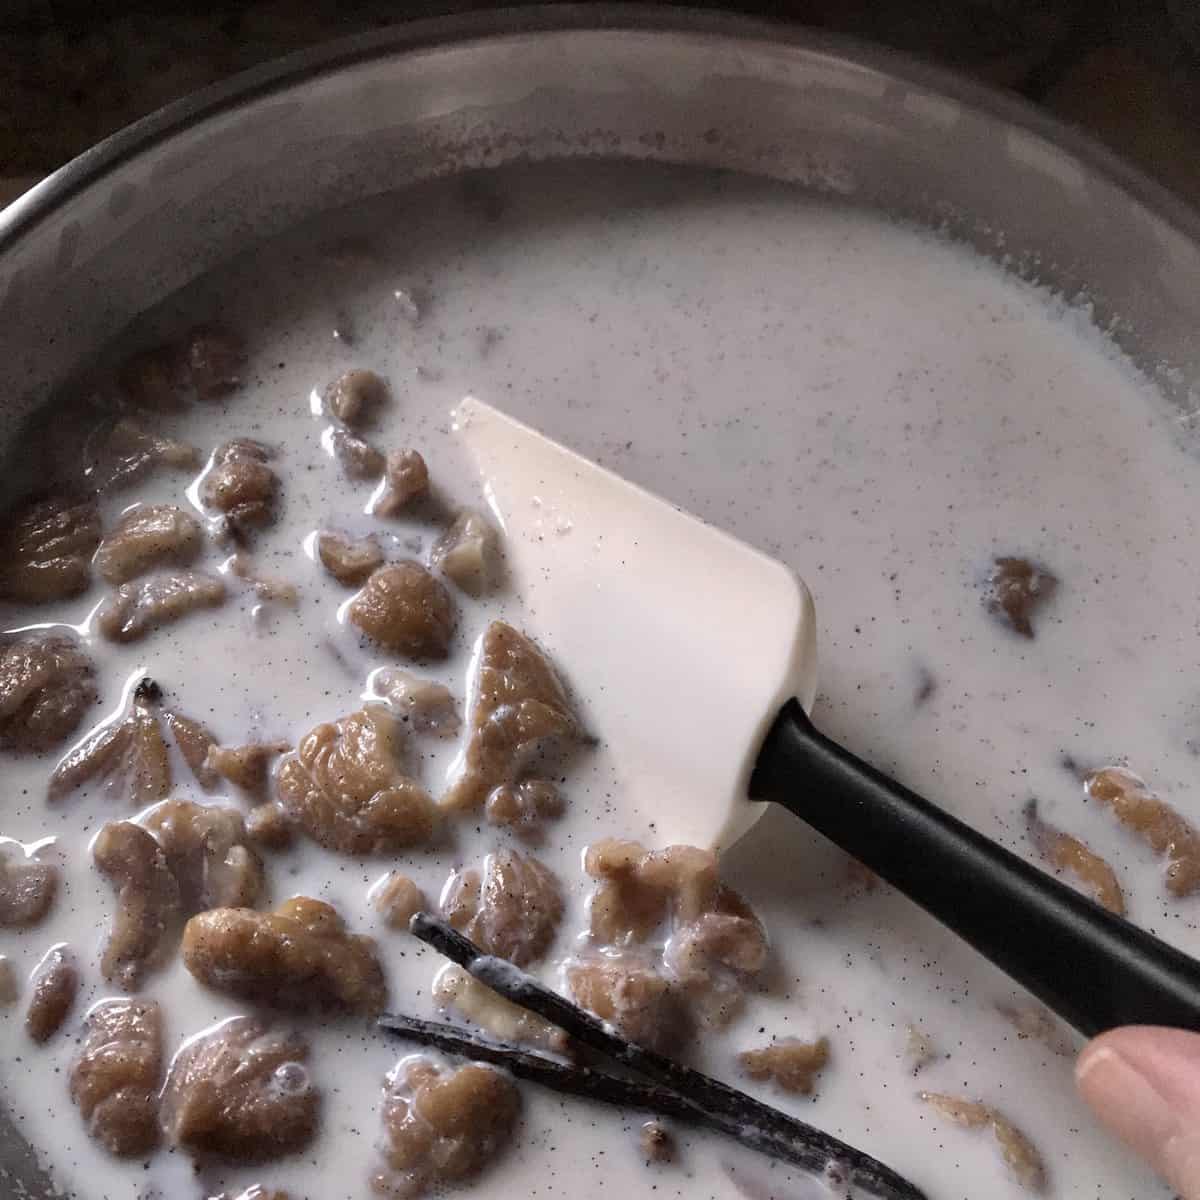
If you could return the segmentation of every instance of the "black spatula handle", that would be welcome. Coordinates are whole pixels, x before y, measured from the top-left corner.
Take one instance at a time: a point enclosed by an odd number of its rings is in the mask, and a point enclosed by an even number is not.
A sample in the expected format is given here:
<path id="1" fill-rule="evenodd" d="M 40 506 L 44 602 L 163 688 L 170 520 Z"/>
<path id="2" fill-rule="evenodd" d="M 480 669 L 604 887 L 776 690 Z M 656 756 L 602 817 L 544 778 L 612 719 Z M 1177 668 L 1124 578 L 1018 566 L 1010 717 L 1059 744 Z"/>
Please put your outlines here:
<path id="1" fill-rule="evenodd" d="M 1087 1036 L 1125 1024 L 1158 1024 L 1200 1030 L 1200 963 L 1109 912 L 869 766 L 816 730 L 798 703 L 792 700 L 780 713 L 762 746 L 751 782 L 751 797 L 780 803 L 916 902 Z"/>

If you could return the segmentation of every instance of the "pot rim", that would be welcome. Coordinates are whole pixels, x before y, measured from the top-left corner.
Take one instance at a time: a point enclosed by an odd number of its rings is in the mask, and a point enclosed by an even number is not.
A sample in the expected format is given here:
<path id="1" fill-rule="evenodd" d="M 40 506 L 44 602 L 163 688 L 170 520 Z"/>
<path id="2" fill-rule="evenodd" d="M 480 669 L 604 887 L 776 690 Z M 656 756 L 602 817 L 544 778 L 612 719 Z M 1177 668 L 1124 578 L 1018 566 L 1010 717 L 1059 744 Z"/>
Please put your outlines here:
<path id="1" fill-rule="evenodd" d="M 329 41 L 263 63 L 180 98 L 112 134 L 63 165 L 0 212 L 0 266 L 5 252 L 53 216 L 70 200 L 131 159 L 206 120 L 283 89 L 366 62 L 435 48 L 543 34 L 621 32 L 770 44 L 828 56 L 872 70 L 945 97 L 1047 141 L 1200 245 L 1200 210 L 1087 133 L 1018 96 L 901 52 L 849 35 L 831 33 L 780 20 L 716 12 L 700 8 L 633 3 L 576 4 L 519 6 L 420 19 Z"/>

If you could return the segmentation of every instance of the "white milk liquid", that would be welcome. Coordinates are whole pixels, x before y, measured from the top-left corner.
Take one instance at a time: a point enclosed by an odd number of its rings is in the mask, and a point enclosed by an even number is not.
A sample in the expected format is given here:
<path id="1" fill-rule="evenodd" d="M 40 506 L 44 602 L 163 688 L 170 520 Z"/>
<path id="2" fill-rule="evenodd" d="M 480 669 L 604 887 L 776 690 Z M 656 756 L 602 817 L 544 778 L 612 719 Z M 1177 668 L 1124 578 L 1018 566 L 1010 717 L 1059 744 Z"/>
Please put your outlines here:
<path id="1" fill-rule="evenodd" d="M 203 450 L 241 434 L 278 446 L 282 519 L 256 540 L 259 567 L 300 585 L 300 609 L 253 612 L 248 593 L 125 648 L 85 635 L 100 668 L 103 713 L 119 709 L 126 686 L 146 673 L 227 743 L 300 734 L 357 708 L 368 670 L 393 660 L 360 644 L 335 616 L 348 594 L 314 564 L 305 539 L 322 525 L 395 535 L 394 555 L 426 552 L 436 529 L 364 516 L 371 486 L 348 484 L 324 451 L 309 397 L 345 368 L 369 366 L 389 378 L 396 396 L 371 441 L 421 449 L 441 490 L 462 503 L 481 502 L 449 426 L 452 406 L 471 392 L 795 566 L 816 595 L 822 661 L 817 720 L 836 739 L 1031 859 L 1020 809 L 1035 796 L 1045 818 L 1082 838 L 1116 865 L 1134 920 L 1195 953 L 1200 899 L 1171 900 L 1152 854 L 1085 795 L 1063 757 L 1092 766 L 1123 759 L 1180 810 L 1200 817 L 1192 792 L 1200 734 L 1195 605 L 1200 583 L 1195 525 L 1200 469 L 1174 435 L 1165 404 L 1082 319 L 954 246 L 777 188 L 706 174 L 571 165 L 434 185 L 325 220 L 200 283 L 148 319 L 131 346 L 215 317 L 245 333 L 252 355 L 247 386 L 222 405 L 196 407 L 163 427 Z M 771 813 L 726 857 L 725 872 L 765 919 L 775 950 L 763 985 L 732 1029 L 697 1047 L 700 1067 L 737 1080 L 735 1052 L 776 1035 L 829 1035 L 832 1056 L 811 1102 L 747 1083 L 746 1088 L 884 1159 L 940 1200 L 1009 1200 L 1024 1194 L 1006 1173 L 991 1135 L 950 1126 L 916 1099 L 921 1088 L 985 1099 L 1023 1127 L 1045 1156 L 1053 1195 L 1101 1200 L 1150 1200 L 1167 1192 L 1099 1132 L 1073 1094 L 1071 1058 L 1017 1034 L 995 1007 L 1021 1001 L 1007 981 L 895 893 L 851 889 L 845 859 L 784 813 Z M 48 808 L 43 793 L 53 761 L 6 757 L 3 835 L 28 843 L 50 837 L 68 885 L 47 923 L 0 939 L 24 977 L 53 942 L 70 942 L 84 964 L 84 988 L 68 1029 L 39 1049 L 23 1033 L 23 1000 L 0 1019 L 0 1094 L 67 1192 L 81 1200 L 199 1197 L 261 1181 L 316 1200 L 365 1197 L 379 1131 L 379 1080 L 407 1048 L 348 1020 L 294 1019 L 313 1041 L 312 1076 L 324 1093 L 320 1138 L 294 1161 L 196 1173 L 183 1152 L 120 1165 L 91 1142 L 67 1096 L 66 1074 L 87 1005 L 111 993 L 97 969 L 114 897 L 91 866 L 88 842 L 105 820 L 132 815 L 95 790 Z M 635 1148 L 641 1119 L 527 1087 L 518 1142 L 469 1192 L 479 1198 L 828 1197 L 826 1186 L 711 1137 L 682 1134 L 682 1163 L 647 1169 Z M 428 1016 L 437 955 L 380 925 L 365 902 L 369 884 L 398 865 L 436 899 L 448 871 L 503 839 L 460 819 L 436 848 L 362 862 L 304 845 L 266 858 L 273 902 L 298 892 L 333 901 L 355 930 L 377 934 L 396 1010 Z M 585 924 L 580 850 L 601 834 L 670 841 L 670 812 L 619 814 L 623 761 L 602 742 L 567 778 L 568 813 L 539 852 L 573 896 L 546 978 Z M 985 613 L 979 584 L 995 554 L 1032 556 L 1062 580 L 1028 642 Z M 199 986 L 176 964 L 146 984 L 164 1006 L 168 1050 L 241 1006 Z M 518 579 L 511 593 L 485 604 L 462 599 L 455 656 L 435 673 L 461 695 L 471 645 L 491 617 L 505 614 L 555 652 L 554 613 L 523 613 Z M 0 628 L 86 620 L 103 596 L 99 587 L 75 603 L 0 611 Z M 189 477 L 165 472 L 107 502 L 106 527 L 135 499 L 188 501 Z M 927 1031 L 943 1055 L 914 1078 L 903 1049 L 910 1022 Z M 413 739 L 418 772 L 436 795 L 450 752 Z M 587 716 L 589 662 L 559 662 Z M 180 763 L 175 794 L 200 795 Z M 359 256 L 329 253 L 346 238 L 362 239 Z"/>

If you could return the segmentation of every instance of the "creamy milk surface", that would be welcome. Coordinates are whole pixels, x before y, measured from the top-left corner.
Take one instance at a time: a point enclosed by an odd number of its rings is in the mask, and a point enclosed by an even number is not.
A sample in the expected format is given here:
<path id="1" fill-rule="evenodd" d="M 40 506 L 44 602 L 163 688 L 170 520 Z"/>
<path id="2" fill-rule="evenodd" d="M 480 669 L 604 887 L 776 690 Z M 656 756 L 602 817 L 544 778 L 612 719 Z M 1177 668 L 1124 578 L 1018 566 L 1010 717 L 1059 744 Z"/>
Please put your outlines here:
<path id="1" fill-rule="evenodd" d="M 251 356 L 245 387 L 224 401 L 165 419 L 163 429 L 207 452 L 230 437 L 253 436 L 277 448 L 281 519 L 255 539 L 258 568 L 299 587 L 297 610 L 262 602 L 233 578 L 228 602 L 122 647 L 103 642 L 89 622 L 105 591 L 47 607 L 0 606 L 0 629 L 59 623 L 79 627 L 99 669 L 98 721 L 145 675 L 227 744 L 300 735 L 359 707 L 372 670 L 398 660 L 362 642 L 339 616 L 349 594 L 313 561 L 312 532 L 323 527 L 377 533 L 392 557 L 423 557 L 439 530 L 427 521 L 368 516 L 372 485 L 347 483 L 325 446 L 316 394 L 343 369 L 368 366 L 390 380 L 394 398 L 367 437 L 383 449 L 410 445 L 425 454 L 436 489 L 452 503 L 487 503 L 451 425 L 454 405 L 472 393 L 790 564 L 816 598 L 822 668 L 816 719 L 831 736 L 1023 855 L 1037 859 L 1021 813 L 1032 797 L 1045 819 L 1081 838 L 1115 865 L 1134 920 L 1195 954 L 1197 900 L 1170 897 L 1153 853 L 1082 792 L 1078 768 L 1123 762 L 1188 815 L 1200 736 L 1194 604 L 1200 585 L 1194 526 L 1200 465 L 1175 433 L 1166 403 L 1075 313 L 954 246 L 784 189 L 716 175 L 578 165 L 529 169 L 428 186 L 329 218 L 205 279 L 143 321 L 124 351 L 215 318 L 244 334 Z M 1022 1128 L 1043 1153 L 1051 1196 L 1146 1200 L 1168 1192 L 1100 1133 L 1073 1094 L 1071 1037 L 1022 1037 L 1000 1010 L 1030 1003 L 1000 975 L 887 887 L 863 888 L 845 859 L 784 813 L 771 812 L 725 857 L 724 874 L 762 916 L 772 940 L 771 965 L 734 1026 L 697 1041 L 695 1063 L 887 1161 L 938 1200 L 1012 1200 L 1025 1194 L 1005 1169 L 991 1133 L 957 1128 L 918 1100 L 922 1088 L 987 1101 Z M 324 1095 L 320 1136 L 301 1156 L 253 1167 L 194 1167 L 180 1150 L 122 1165 L 92 1143 L 68 1097 L 66 1075 L 88 1004 L 114 994 L 97 969 L 114 902 L 87 849 L 104 821 L 134 815 L 95 787 L 46 805 L 51 757 L 5 757 L 3 834 L 63 864 L 65 889 L 45 923 L 0 939 L 23 979 L 53 943 L 70 943 L 84 968 L 82 996 L 66 1029 L 40 1049 L 28 1041 L 21 1019 L 28 992 L 0 1018 L 0 1095 L 65 1192 L 82 1200 L 207 1196 L 261 1182 L 315 1200 L 368 1197 L 383 1074 L 413 1048 L 371 1031 L 361 1019 L 279 1017 L 311 1038 L 310 1074 Z M 680 1130 L 680 1162 L 647 1168 L 636 1147 L 642 1114 L 620 1113 L 523 1086 L 525 1115 L 513 1149 L 466 1191 L 482 1197 L 674 1196 L 796 1200 L 845 1194 L 717 1139 Z M 449 872 L 507 839 L 481 821 L 459 817 L 429 849 L 362 861 L 308 843 L 265 856 L 272 904 L 298 893 L 332 901 L 353 930 L 377 936 L 395 1010 L 428 1017 L 438 957 L 408 936 L 385 928 L 366 901 L 372 882 L 399 866 L 436 899 Z M 578 757 L 561 785 L 568 809 L 536 853 L 558 873 L 570 903 L 543 975 L 550 982 L 586 922 L 582 848 L 603 835 L 669 844 L 673 814 L 622 805 L 622 784 L 637 768 L 595 727 L 598 746 Z M 530 612 L 516 578 L 500 596 L 460 602 L 454 653 L 430 672 L 462 698 L 472 644 L 497 615 L 530 632 L 552 656 L 588 721 L 589 661 L 556 657 L 554 611 Z M 739 1079 L 736 1052 L 778 1036 L 828 1035 L 832 1055 L 811 1100 Z M 1061 580 L 1027 641 L 985 611 L 981 587 L 995 556 L 1029 556 Z M 163 1007 L 168 1050 L 246 1006 L 200 987 L 176 961 L 144 987 Z M 105 501 L 105 528 L 135 499 L 195 504 L 194 476 L 163 471 Z M 411 738 L 413 771 L 438 795 L 457 747 Z M 904 1049 L 910 1024 L 931 1037 L 938 1055 L 916 1075 Z M 174 795 L 202 795 L 178 762 Z M 705 596 L 679 596 L 694 623 Z M 573 537 L 569 513 L 546 536 Z M 203 564 L 215 570 L 229 555 L 213 546 Z"/>

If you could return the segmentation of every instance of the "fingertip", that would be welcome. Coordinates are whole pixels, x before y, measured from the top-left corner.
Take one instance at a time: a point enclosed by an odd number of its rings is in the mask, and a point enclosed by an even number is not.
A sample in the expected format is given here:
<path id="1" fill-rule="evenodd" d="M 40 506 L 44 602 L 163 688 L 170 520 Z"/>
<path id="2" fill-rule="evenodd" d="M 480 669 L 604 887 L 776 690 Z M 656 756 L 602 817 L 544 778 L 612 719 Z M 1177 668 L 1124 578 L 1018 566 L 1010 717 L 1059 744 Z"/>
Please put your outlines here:
<path id="1" fill-rule="evenodd" d="M 1200 1034 L 1154 1027 L 1129 1027 L 1108 1032 L 1088 1043 L 1078 1057 L 1075 1072 L 1078 1091 L 1100 1121 L 1171 1182 L 1185 1200 L 1200 1200 Z"/>

